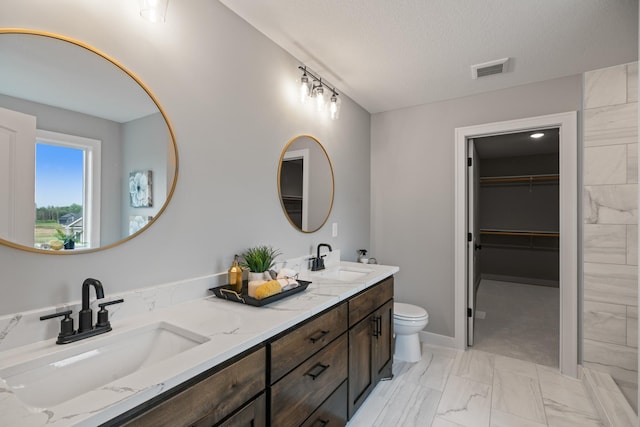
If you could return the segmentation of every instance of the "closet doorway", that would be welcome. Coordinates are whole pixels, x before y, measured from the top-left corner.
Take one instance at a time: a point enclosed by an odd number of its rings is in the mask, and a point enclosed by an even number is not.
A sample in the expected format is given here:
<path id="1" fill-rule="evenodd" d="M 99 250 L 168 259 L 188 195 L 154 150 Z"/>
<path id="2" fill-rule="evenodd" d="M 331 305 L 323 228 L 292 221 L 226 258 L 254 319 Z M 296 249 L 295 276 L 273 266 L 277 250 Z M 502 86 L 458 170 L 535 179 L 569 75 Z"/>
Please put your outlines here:
<path id="1" fill-rule="evenodd" d="M 456 129 L 455 236 L 455 340 L 458 347 L 464 349 L 483 337 L 473 333 L 479 323 L 475 315 L 495 316 L 524 311 L 520 301 L 506 299 L 510 293 L 520 296 L 518 290 L 539 290 L 552 295 L 534 296 L 524 292 L 528 300 L 540 297 L 538 305 L 546 310 L 532 316 L 545 317 L 552 311 L 556 320 L 550 328 L 556 342 L 555 365 L 566 375 L 577 377 L 577 254 L 578 248 L 577 229 L 577 121 L 575 112 L 571 112 Z M 538 149 L 539 153 L 522 151 L 498 154 L 507 144 L 506 139 L 528 138 L 538 131 L 554 134 L 556 149 Z M 488 308 L 492 313 L 476 308 L 485 298 L 489 307 L 494 302 L 499 308 Z M 546 203 L 557 206 L 546 213 L 537 209 Z M 526 341 L 525 333 L 521 331 L 519 337 Z M 533 257 L 536 261 L 530 263 L 525 260 Z M 507 345 L 513 344 L 513 339 L 508 339 Z"/>
<path id="2" fill-rule="evenodd" d="M 559 128 L 545 128 L 525 132 L 509 133 L 469 139 L 469 152 L 473 154 L 472 170 L 469 174 L 474 199 L 469 205 L 474 221 L 473 256 L 475 260 L 473 284 L 469 289 L 473 310 L 470 319 L 468 345 L 480 350 L 558 368 L 559 351 Z"/>

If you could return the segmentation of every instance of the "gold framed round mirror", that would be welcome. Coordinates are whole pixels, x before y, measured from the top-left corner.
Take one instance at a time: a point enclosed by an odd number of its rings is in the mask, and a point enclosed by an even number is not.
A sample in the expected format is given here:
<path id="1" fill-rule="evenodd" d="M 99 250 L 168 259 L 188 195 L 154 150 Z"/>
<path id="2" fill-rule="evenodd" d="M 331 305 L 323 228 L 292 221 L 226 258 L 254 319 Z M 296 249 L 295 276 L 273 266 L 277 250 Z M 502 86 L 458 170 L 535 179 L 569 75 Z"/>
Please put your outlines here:
<path id="1" fill-rule="evenodd" d="M 26 29 L 0 28 L 0 102 L 0 200 L 0 243 L 18 249 L 47 254 L 65 255 L 92 252 L 116 246 L 146 231 L 165 210 L 174 192 L 178 174 L 178 153 L 174 133 L 168 118 L 154 95 L 139 78 L 114 59 L 83 42 L 56 34 Z"/>
<path id="2" fill-rule="evenodd" d="M 309 135 L 300 135 L 291 139 L 284 148 L 280 157 L 278 172 L 278 192 L 283 211 L 290 224 L 299 231 L 306 233 L 312 233 L 320 229 L 327 221 L 331 212 L 334 198 L 334 176 L 332 163 L 325 149 L 316 137 Z"/>

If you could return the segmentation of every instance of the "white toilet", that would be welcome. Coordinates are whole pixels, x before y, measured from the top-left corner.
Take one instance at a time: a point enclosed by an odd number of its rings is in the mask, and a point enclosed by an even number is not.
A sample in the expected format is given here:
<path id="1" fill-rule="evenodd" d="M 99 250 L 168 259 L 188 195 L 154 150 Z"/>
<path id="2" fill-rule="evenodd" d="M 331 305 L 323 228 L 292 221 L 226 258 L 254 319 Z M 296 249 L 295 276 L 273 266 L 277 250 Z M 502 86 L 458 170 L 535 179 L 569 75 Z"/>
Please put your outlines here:
<path id="1" fill-rule="evenodd" d="M 410 304 L 394 302 L 394 332 L 396 336 L 395 343 L 395 358 L 399 360 L 410 362 L 418 362 L 421 358 L 421 346 L 419 337 L 419 333 L 428 323 L 429 318 L 428 313 L 424 308 Z"/>

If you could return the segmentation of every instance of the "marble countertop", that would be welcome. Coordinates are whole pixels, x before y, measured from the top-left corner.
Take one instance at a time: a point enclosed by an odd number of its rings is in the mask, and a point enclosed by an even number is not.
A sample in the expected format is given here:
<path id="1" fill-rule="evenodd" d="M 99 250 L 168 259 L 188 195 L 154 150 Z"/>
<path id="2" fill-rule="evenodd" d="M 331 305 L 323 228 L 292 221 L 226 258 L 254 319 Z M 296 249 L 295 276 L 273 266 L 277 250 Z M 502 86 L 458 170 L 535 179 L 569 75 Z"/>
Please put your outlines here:
<path id="1" fill-rule="evenodd" d="M 350 282 L 314 277 L 312 273 L 305 273 L 299 278 L 312 281 L 307 290 L 263 307 L 248 306 L 211 297 L 198 299 L 143 314 L 112 322 L 113 331 L 103 336 L 113 337 L 144 326 L 160 322 L 165 322 L 207 337 L 209 341 L 72 399 L 48 408 L 35 408 L 25 405 L 11 390 L 5 381 L 0 377 L 0 426 L 93 426 L 107 421 L 137 406 L 171 388 L 225 361 L 367 288 L 399 271 L 398 267 L 354 263 L 342 261 L 340 267 L 372 270 L 367 275 Z M 0 352 L 0 370 L 13 365 L 45 356 L 69 347 L 56 345 L 54 340 L 47 340 Z M 81 341 L 100 340 L 100 336 Z"/>

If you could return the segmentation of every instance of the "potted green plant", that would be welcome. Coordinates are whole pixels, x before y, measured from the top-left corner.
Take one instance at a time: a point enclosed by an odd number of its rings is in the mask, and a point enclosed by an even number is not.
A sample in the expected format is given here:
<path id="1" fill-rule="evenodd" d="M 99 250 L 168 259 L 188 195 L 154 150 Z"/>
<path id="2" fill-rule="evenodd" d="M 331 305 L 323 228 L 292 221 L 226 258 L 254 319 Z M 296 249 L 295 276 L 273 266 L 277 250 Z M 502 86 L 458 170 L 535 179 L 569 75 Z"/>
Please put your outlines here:
<path id="1" fill-rule="evenodd" d="M 279 251 L 269 246 L 261 245 L 246 250 L 242 255 L 243 261 L 241 264 L 243 267 L 247 267 L 250 271 L 250 280 L 263 280 L 261 279 L 269 280 L 271 277 L 266 277 L 265 272 L 268 272 L 272 268 L 275 263 L 275 259 L 280 253 Z"/>
<path id="2" fill-rule="evenodd" d="M 61 228 L 56 228 L 56 235 L 57 239 L 62 241 L 65 249 L 70 250 L 75 248 L 75 243 L 80 242 L 80 236 L 82 233 L 82 231 L 74 232 L 70 230 L 66 230 Z"/>

